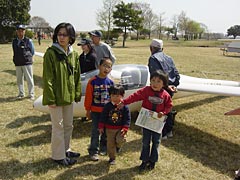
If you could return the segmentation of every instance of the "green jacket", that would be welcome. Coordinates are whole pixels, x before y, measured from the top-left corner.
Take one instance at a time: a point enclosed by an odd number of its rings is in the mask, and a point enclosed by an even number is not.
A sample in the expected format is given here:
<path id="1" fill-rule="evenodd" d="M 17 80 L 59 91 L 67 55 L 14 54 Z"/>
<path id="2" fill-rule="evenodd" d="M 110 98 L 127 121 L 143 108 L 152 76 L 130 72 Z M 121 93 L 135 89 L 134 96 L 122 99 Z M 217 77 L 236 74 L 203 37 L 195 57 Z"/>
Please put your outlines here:
<path id="1" fill-rule="evenodd" d="M 78 53 L 69 48 L 71 50 L 67 56 L 62 50 L 57 47 L 53 45 L 53 46 L 49 47 L 44 55 L 43 70 L 43 96 L 42 105 L 51 105 L 56 104 L 57 106 L 61 106 L 70 105 L 73 101 L 78 102 L 81 100 L 81 88 L 80 67 L 78 57 Z"/>

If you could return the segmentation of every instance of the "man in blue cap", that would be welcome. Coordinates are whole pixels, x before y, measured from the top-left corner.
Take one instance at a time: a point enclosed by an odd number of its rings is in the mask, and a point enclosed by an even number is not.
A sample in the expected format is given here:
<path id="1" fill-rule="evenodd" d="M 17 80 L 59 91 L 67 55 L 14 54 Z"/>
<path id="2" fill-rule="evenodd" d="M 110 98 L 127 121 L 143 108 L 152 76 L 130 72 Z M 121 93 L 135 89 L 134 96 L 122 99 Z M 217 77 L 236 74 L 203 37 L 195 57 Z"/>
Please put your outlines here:
<path id="1" fill-rule="evenodd" d="M 32 100 L 34 100 L 34 85 L 32 63 L 33 65 L 34 46 L 32 40 L 26 37 L 25 36 L 25 31 L 26 27 L 23 25 L 18 25 L 16 31 L 17 37 L 13 40 L 12 44 L 13 52 L 13 61 L 15 65 L 16 69 L 17 84 L 18 86 L 19 93 L 16 99 L 20 99 L 24 98 L 25 94 L 24 87 L 24 77 L 26 78 L 28 86 L 28 91 L 29 95 L 28 97 Z"/>
<path id="2" fill-rule="evenodd" d="M 101 59 L 106 58 L 110 58 L 113 64 L 114 64 L 114 63 L 116 59 L 112 51 L 110 46 L 107 44 L 101 41 L 102 35 L 101 31 L 95 30 L 93 31 L 92 31 L 88 33 L 91 37 L 92 41 L 94 45 L 93 47 L 94 47 L 97 57 L 97 60 L 95 66 L 96 64 L 96 68 L 98 68 L 99 62 L 100 64 Z"/>

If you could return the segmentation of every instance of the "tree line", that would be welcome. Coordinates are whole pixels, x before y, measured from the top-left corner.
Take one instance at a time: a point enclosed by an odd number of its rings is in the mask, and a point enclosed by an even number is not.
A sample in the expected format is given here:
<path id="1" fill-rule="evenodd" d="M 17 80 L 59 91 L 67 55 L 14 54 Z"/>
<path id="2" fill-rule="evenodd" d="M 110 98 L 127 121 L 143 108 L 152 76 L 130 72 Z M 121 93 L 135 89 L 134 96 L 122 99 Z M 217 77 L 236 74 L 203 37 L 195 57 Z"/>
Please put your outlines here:
<path id="1" fill-rule="evenodd" d="M 147 37 L 150 39 L 153 35 L 161 39 L 164 34 L 169 38 L 171 37 L 177 40 L 179 34 L 185 38 L 185 40 L 200 39 L 202 38 L 203 33 L 209 33 L 208 28 L 205 24 L 191 20 L 183 10 L 179 15 L 174 15 L 171 19 L 168 26 L 166 24 L 165 12 L 154 13 L 149 3 L 136 2 L 132 3 L 125 3 L 120 0 L 103 0 L 103 7 L 97 11 L 96 16 L 97 25 L 103 30 L 105 39 L 108 40 L 117 37 L 121 34 L 123 38 L 123 48 L 129 34 L 136 34 L 136 40 L 142 37 Z M 8 42 L 14 37 L 16 24 L 28 24 L 34 33 L 40 29 L 37 28 L 43 28 L 45 32 L 50 32 L 54 29 L 42 18 L 37 16 L 31 18 L 29 13 L 30 9 L 30 0 L 0 0 L 0 42 Z M 240 25 L 234 25 L 227 30 L 227 35 L 235 38 L 240 35 Z"/>

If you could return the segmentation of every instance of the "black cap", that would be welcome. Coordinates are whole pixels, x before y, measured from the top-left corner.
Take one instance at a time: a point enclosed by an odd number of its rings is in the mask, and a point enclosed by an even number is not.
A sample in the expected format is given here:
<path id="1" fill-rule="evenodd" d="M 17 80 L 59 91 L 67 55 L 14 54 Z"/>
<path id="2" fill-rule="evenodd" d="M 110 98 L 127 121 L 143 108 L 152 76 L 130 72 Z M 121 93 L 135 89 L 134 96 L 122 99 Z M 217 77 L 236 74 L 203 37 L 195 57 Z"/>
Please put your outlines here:
<path id="1" fill-rule="evenodd" d="M 102 37 L 102 35 L 101 31 L 95 30 L 90 32 L 87 34 L 98 37 Z"/>
<path id="2" fill-rule="evenodd" d="M 19 24 L 21 25 L 17 25 L 16 27 L 18 29 L 16 30 L 21 29 L 25 30 L 26 29 L 25 25 Z"/>
<path id="3" fill-rule="evenodd" d="M 81 39 L 79 43 L 77 45 L 79 46 L 84 45 L 91 44 L 92 41 L 89 39 L 84 38 L 82 39 Z"/>

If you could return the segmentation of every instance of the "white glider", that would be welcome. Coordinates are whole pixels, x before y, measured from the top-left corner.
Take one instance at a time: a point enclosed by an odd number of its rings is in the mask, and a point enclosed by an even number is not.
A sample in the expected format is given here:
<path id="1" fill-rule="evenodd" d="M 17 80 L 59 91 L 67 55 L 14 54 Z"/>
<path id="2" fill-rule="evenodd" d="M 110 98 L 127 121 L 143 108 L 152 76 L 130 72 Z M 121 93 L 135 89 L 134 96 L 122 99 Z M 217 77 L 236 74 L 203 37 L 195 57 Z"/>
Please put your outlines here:
<path id="1" fill-rule="evenodd" d="M 191 95 L 199 93 L 215 94 L 229 96 L 240 96 L 240 82 L 233 81 L 219 80 L 200 78 L 193 77 L 184 75 L 180 75 L 180 84 L 178 87 L 178 92 L 174 94 L 174 98 L 180 98 Z M 122 84 L 125 88 L 125 97 L 127 97 L 134 92 L 139 89 L 149 84 L 150 75 L 149 73 L 148 66 L 143 65 L 131 64 L 123 64 L 121 65 L 114 65 L 112 70 L 109 76 L 116 84 Z M 87 83 L 90 78 L 98 74 L 98 69 L 93 71 L 82 74 L 81 73 L 82 91 L 82 98 L 80 103 L 74 103 L 74 116 L 85 117 L 84 101 L 85 97 L 85 92 Z M 42 95 L 34 101 L 34 109 L 38 110 L 42 112 L 48 112 L 48 107 L 42 105 Z M 132 104 L 129 106 L 131 111 L 135 111 L 139 110 L 141 106 L 141 102 L 137 102 Z"/>

